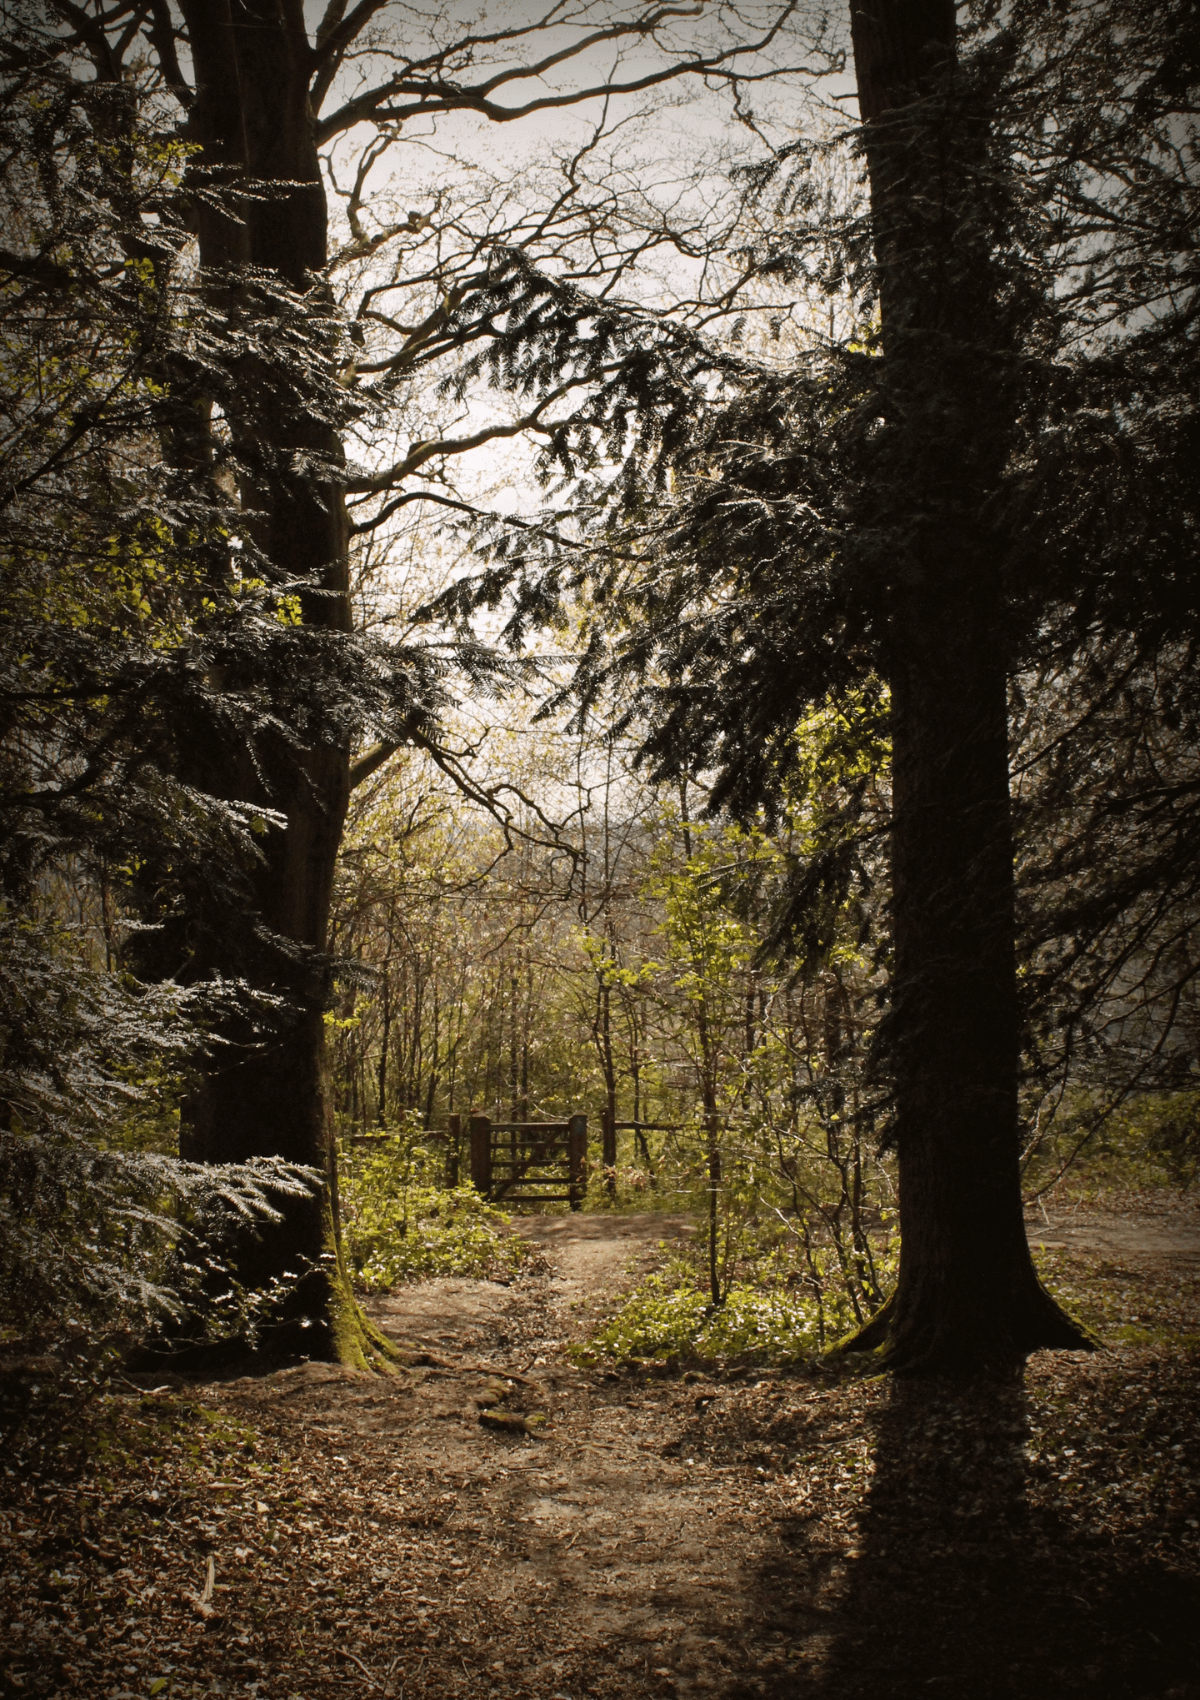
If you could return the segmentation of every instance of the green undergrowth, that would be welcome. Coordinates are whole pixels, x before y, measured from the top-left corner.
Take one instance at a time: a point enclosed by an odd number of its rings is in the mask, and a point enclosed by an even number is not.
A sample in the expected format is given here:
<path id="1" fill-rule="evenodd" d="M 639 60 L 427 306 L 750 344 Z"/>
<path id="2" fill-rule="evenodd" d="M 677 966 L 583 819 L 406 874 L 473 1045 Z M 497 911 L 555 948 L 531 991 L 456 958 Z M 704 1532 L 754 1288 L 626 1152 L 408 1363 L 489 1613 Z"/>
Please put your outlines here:
<path id="1" fill-rule="evenodd" d="M 721 1304 L 715 1307 L 694 1266 L 684 1258 L 673 1258 L 620 1299 L 608 1317 L 574 1353 L 580 1363 L 636 1364 L 651 1361 L 670 1365 L 736 1363 L 778 1365 L 809 1359 L 856 1325 L 856 1315 L 847 1296 L 827 1291 L 820 1305 L 801 1289 L 784 1281 L 731 1281 Z"/>
<path id="2" fill-rule="evenodd" d="M 114 1364 L 108 1376 L 81 1389 L 70 1365 L 43 1359 L 44 1368 L 19 1414 L 10 1412 L 3 1431 L 8 1464 L 41 1472 L 51 1479 L 71 1480 L 84 1474 L 106 1492 L 112 1478 L 142 1471 L 153 1473 L 169 1463 L 181 1480 L 206 1479 L 215 1467 L 233 1466 L 256 1476 L 272 1468 L 260 1460 L 257 1432 L 220 1410 L 157 1389 L 138 1396 Z"/>
<path id="3" fill-rule="evenodd" d="M 1195 1331 L 1200 1275 L 1187 1267 L 1155 1272 L 1152 1278 L 1144 1272 L 1107 1259 L 1085 1258 L 1076 1253 L 1036 1247 L 1033 1254 L 1040 1278 L 1060 1303 L 1107 1347 L 1163 1347 L 1190 1352 L 1200 1351 L 1200 1336 Z"/>
<path id="4" fill-rule="evenodd" d="M 459 1276 L 509 1279 L 519 1272 L 531 1252 L 527 1243 L 508 1231 L 509 1217 L 482 1198 L 471 1186 L 452 1189 L 413 1188 L 403 1200 L 375 1193 L 357 1197 L 347 1211 L 347 1239 L 355 1283 L 370 1292 L 405 1281 L 437 1276 Z"/>
<path id="5" fill-rule="evenodd" d="M 509 1217 L 469 1185 L 438 1186 L 435 1169 L 440 1157 L 403 1130 L 367 1148 L 354 1148 L 345 1159 L 340 1181 L 344 1242 L 356 1286 L 367 1291 L 378 1291 L 406 1281 L 439 1275 L 512 1279 L 534 1254 L 530 1245 L 509 1231 Z"/>
<path id="6" fill-rule="evenodd" d="M 1072 1197 L 1098 1200 L 1115 1191 L 1152 1192 L 1160 1190 L 1186 1191 L 1200 1180 L 1200 1090 L 1145 1094 L 1133 1098 L 1110 1112 L 1095 1094 L 1080 1092 L 1069 1098 L 1026 1164 L 1022 1183 L 1027 1194 L 1055 1187 L 1061 1175 Z"/>

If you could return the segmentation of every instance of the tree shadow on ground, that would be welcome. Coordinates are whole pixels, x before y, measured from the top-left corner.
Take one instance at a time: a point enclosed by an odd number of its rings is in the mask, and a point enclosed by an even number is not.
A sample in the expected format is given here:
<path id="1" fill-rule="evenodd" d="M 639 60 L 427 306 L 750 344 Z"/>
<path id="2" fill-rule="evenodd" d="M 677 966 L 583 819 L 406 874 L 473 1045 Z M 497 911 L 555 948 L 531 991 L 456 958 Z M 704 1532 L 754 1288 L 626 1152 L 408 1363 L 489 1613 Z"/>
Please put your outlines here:
<path id="1" fill-rule="evenodd" d="M 1007 1384 L 896 1383 L 875 1414 L 874 1473 L 852 1546 L 831 1550 L 801 1521 L 782 1528 L 787 1554 L 763 1569 L 757 1621 L 787 1624 L 794 1655 L 787 1669 L 736 1683 L 728 1695 L 850 1700 L 937 1700 L 1056 1700 L 1072 1695 L 1108 1700 L 1200 1700 L 1200 1593 L 1194 1581 L 1125 1542 L 1080 1527 L 1065 1499 L 1033 1505 L 1027 1492 L 1027 1406 L 1023 1378 Z"/>

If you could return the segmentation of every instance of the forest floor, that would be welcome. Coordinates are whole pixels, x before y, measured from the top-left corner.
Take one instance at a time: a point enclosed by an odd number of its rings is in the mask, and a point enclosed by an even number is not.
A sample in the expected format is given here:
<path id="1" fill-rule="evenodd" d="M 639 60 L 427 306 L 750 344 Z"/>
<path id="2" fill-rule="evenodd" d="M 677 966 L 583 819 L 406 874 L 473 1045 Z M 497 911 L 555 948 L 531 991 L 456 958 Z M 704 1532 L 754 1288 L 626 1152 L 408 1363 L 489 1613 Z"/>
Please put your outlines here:
<path id="1" fill-rule="evenodd" d="M 389 1380 L 310 1364 L 217 1382 L 120 1388 L 69 1419 L 88 1464 L 8 1468 L 0 1510 L 1 1693 L 111 1700 L 222 1695 L 278 1700 L 381 1696 L 397 1700 L 580 1700 L 584 1697 L 711 1696 L 726 1700 L 977 1700 L 1200 1700 L 1200 1217 L 1194 1196 L 1110 1197 L 1029 1222 L 1053 1287 L 1105 1337 L 1097 1355 L 1038 1354 L 1010 1389 L 890 1382 L 821 1370 L 669 1375 L 578 1369 L 567 1352 L 598 1305 L 663 1256 L 658 1243 L 688 1230 L 681 1218 L 584 1216 L 523 1220 L 545 1259 L 510 1285 L 450 1278 L 417 1284 L 371 1302 L 376 1320 L 406 1346 L 407 1368 Z"/>

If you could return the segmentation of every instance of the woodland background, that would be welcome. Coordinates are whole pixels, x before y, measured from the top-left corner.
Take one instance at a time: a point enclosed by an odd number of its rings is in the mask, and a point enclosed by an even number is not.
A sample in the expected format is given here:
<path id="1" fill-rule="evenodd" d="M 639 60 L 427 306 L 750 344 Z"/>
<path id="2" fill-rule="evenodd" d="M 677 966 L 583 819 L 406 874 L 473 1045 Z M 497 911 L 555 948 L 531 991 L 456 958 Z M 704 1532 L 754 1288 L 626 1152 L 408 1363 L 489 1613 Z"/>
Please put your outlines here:
<path id="1" fill-rule="evenodd" d="M 851 562 L 838 582 L 806 526 L 852 507 L 872 426 L 861 374 L 876 359 L 879 306 L 860 136 L 847 118 L 846 24 L 793 8 L 677 8 L 513 17 L 481 47 L 457 14 L 404 15 L 335 6 L 313 23 L 330 237 L 322 263 L 271 271 L 234 251 L 299 190 L 230 173 L 190 139 L 182 41 L 203 22 L 185 7 L 6 6 L 3 161 L 4 551 L 2 1185 L 8 1327 L 126 1338 L 182 1311 L 201 1332 L 250 1337 L 283 1289 L 236 1250 L 247 1225 L 304 1208 L 309 1149 L 202 1150 L 200 1102 L 225 1056 L 266 1054 L 311 1018 L 322 1029 L 359 1271 L 413 1220 L 446 1221 L 444 1123 L 452 1112 L 535 1119 L 581 1111 L 622 1123 L 615 1167 L 594 1166 L 588 1207 L 712 1209 L 711 1300 L 746 1277 L 848 1325 L 879 1307 L 894 1250 L 889 698 Z M 1020 995 L 1022 1187 L 1034 1198 L 1070 1173 L 1191 1184 L 1197 1160 L 1195 449 L 1195 56 L 1186 6 L 1108 0 L 1101 6 L 964 13 L 962 59 L 986 94 L 997 143 L 982 220 L 1021 347 L 1019 428 L 987 522 L 1010 540 L 1004 573 L 1015 632 L 1008 681 Z M 262 896 L 283 889 L 279 843 L 315 843 L 337 812 L 306 804 L 348 758 L 351 793 L 324 938 L 292 931 Z M 521 53 L 558 30 L 579 44 L 541 69 L 530 122 L 485 137 Z M 346 605 L 287 550 L 330 520 L 335 486 L 348 504 Z M 790 645 L 834 659 L 802 689 L 787 682 Z M 776 569 L 792 547 L 809 563 L 789 590 Z M 377 1165 L 356 1137 L 391 1138 Z M 493 80 L 462 92 L 489 53 Z"/>

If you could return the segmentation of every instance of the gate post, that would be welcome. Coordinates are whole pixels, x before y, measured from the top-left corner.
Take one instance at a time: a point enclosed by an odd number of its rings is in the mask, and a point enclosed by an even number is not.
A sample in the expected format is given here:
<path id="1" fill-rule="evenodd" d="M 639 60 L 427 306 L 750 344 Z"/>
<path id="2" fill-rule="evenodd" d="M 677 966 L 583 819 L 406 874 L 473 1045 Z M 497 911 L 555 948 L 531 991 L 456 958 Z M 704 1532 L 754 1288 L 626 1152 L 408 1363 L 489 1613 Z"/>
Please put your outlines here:
<path id="1" fill-rule="evenodd" d="M 471 1177 L 473 1185 L 485 1195 L 490 1194 L 492 1178 L 491 1149 L 491 1122 L 487 1114 L 473 1114 L 469 1117 L 470 1139 Z"/>
<path id="2" fill-rule="evenodd" d="M 586 1187 L 585 1175 L 587 1150 L 587 1116 L 580 1114 L 571 1117 L 568 1124 L 568 1158 L 569 1180 L 568 1190 L 571 1210 L 576 1212 L 581 1208 Z"/>
<path id="3" fill-rule="evenodd" d="M 608 1105 L 602 1113 L 602 1161 L 605 1171 L 605 1189 L 610 1197 L 616 1197 L 616 1185 L 617 1141 L 615 1115 L 615 1107 Z"/>
<path id="4" fill-rule="evenodd" d="M 446 1180 L 448 1187 L 456 1187 L 459 1183 L 461 1144 L 461 1115 L 452 1112 L 447 1118 Z"/>

